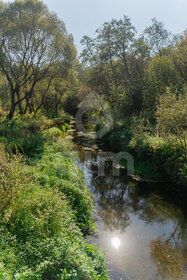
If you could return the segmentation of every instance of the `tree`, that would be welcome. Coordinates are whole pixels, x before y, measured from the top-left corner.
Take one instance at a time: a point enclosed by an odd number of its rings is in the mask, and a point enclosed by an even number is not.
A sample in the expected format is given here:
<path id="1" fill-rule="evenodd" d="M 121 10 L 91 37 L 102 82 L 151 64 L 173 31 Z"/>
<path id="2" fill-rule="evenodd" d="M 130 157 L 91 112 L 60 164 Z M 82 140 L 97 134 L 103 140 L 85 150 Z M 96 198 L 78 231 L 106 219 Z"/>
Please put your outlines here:
<path id="1" fill-rule="evenodd" d="M 96 30 L 97 37 L 93 39 L 88 37 L 89 36 L 84 36 L 81 42 L 85 47 L 81 55 L 84 62 L 90 62 L 90 64 L 93 64 L 93 61 L 103 63 L 109 62 L 112 71 L 115 78 L 115 70 L 114 61 L 119 59 L 122 63 L 124 68 L 124 72 L 128 79 L 130 79 L 130 74 L 128 66 L 127 57 L 131 46 L 134 41 L 134 37 L 136 31 L 130 20 L 131 19 L 124 15 L 123 19 L 118 20 L 114 20 L 114 19 L 109 22 L 105 22 L 101 27 Z"/>
<path id="2" fill-rule="evenodd" d="M 4 75 L 5 75 L 9 85 L 11 104 L 10 112 L 8 116 L 10 119 L 13 117 L 16 107 L 19 106 L 20 113 L 24 113 L 26 110 L 33 95 L 36 85 L 40 82 L 46 80 L 46 90 L 48 90 L 53 79 L 63 70 L 71 67 L 76 53 L 73 44 L 72 36 L 68 35 L 64 23 L 57 18 L 54 14 L 50 13 L 46 7 L 42 2 L 35 0 L 25 0 L 23 1 L 17 1 L 0 6 L 0 68 Z"/>
<path id="3" fill-rule="evenodd" d="M 182 37 L 181 35 L 180 41 L 176 44 L 176 45 L 174 49 L 173 49 L 171 54 L 173 61 L 174 64 L 176 69 L 181 77 L 186 83 L 187 81 L 187 29 Z"/>
<path id="4" fill-rule="evenodd" d="M 158 54 L 161 56 L 163 48 L 167 48 L 171 43 L 171 33 L 166 30 L 163 23 L 155 18 L 153 18 L 152 21 L 152 25 L 148 27 L 147 26 L 143 33 L 143 34 L 145 37 L 150 48 L 152 54 Z"/>
<path id="5" fill-rule="evenodd" d="M 168 94 L 164 96 L 164 95 L 160 97 L 160 100 L 159 105 L 157 108 L 156 115 L 157 125 L 157 129 L 160 134 L 168 137 L 169 136 L 177 137 L 179 139 L 181 146 L 182 147 L 184 151 L 184 155 L 186 155 L 187 149 L 187 94 L 183 95 L 181 95 L 177 96 L 173 94 L 169 93 Z"/>
<path id="6" fill-rule="evenodd" d="M 84 49 L 81 55 L 82 61 L 91 67 L 90 75 L 88 83 L 93 89 L 102 94 L 106 96 L 105 97 L 110 103 L 112 107 L 119 107 L 119 100 L 125 100 L 122 105 L 130 103 L 130 110 L 124 109 L 126 113 L 134 111 L 138 113 L 141 109 L 142 99 L 142 89 L 144 85 L 144 70 L 149 56 L 149 50 L 142 37 L 136 41 L 135 36 L 136 30 L 132 24 L 129 17 L 125 16 L 121 19 L 117 20 L 114 19 L 109 22 L 105 22 L 101 27 L 96 30 L 96 38 L 90 38 L 85 36 L 82 41 Z"/>
<path id="7" fill-rule="evenodd" d="M 179 86 L 178 85 L 178 79 L 176 70 L 173 64 L 172 58 L 169 56 L 156 56 L 150 60 L 147 66 L 144 77 L 145 82 L 145 86 L 143 94 L 143 104 L 144 110 L 149 117 L 150 119 L 154 118 L 154 114 L 156 110 L 156 107 L 158 104 L 160 96 L 165 95 L 168 87 L 172 88 L 176 90 Z"/>

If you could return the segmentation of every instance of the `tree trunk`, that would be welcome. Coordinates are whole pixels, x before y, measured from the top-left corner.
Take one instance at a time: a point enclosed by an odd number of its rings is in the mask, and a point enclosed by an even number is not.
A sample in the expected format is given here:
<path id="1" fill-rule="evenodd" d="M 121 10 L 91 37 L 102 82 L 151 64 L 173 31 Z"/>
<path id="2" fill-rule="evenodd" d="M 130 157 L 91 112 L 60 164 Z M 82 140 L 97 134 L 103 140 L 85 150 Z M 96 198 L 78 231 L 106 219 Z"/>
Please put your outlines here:
<path id="1" fill-rule="evenodd" d="M 40 105 L 36 108 L 34 112 L 34 116 L 35 116 L 37 112 L 43 105 L 43 98 L 42 101 Z"/>
<path id="2" fill-rule="evenodd" d="M 16 106 L 15 99 L 15 92 L 13 89 L 11 92 L 11 107 L 8 115 L 7 118 L 11 120 L 13 118 L 15 111 Z"/>
<path id="3" fill-rule="evenodd" d="M 20 96 L 19 89 L 18 87 L 16 90 L 16 93 L 18 101 L 17 102 L 19 109 L 20 114 L 23 115 L 24 113 L 22 107 Z"/>
<path id="4" fill-rule="evenodd" d="M 55 94 L 55 114 L 57 118 L 58 116 L 58 103 L 59 105 L 57 94 Z"/>
<path id="5" fill-rule="evenodd" d="M 131 83 L 131 77 L 128 66 L 126 59 L 126 57 L 124 54 L 123 59 L 124 68 L 127 74 L 129 80 Z"/>

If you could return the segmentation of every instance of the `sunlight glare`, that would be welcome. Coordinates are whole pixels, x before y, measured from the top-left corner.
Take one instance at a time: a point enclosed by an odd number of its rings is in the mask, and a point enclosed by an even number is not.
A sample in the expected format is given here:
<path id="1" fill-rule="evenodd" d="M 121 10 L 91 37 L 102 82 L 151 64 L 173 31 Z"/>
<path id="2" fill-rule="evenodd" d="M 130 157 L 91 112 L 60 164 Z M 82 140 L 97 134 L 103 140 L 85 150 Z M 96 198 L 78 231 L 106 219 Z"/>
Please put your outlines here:
<path id="1" fill-rule="evenodd" d="M 112 239 L 112 244 L 115 249 L 119 249 L 121 242 L 119 238 L 115 237 L 113 238 Z"/>

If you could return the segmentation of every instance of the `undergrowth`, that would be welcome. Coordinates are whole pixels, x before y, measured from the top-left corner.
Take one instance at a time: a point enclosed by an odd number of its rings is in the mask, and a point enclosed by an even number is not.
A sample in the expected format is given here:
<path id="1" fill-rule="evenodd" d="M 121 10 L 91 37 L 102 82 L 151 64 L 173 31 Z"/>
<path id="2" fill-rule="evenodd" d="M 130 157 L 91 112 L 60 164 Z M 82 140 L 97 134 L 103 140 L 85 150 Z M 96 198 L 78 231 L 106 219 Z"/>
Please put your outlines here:
<path id="1" fill-rule="evenodd" d="M 133 156 L 134 160 L 134 169 L 136 174 L 145 178 L 157 180 L 169 180 L 175 183 L 186 185 L 187 179 L 187 164 L 186 160 L 187 158 L 184 151 L 181 146 L 180 142 L 177 138 L 167 139 L 162 138 L 157 136 L 154 128 L 154 124 L 146 123 L 146 121 L 142 119 L 138 119 L 132 118 L 120 122 L 116 122 L 110 132 L 104 136 L 101 140 L 107 150 L 111 150 L 114 152 L 128 152 Z M 126 161 L 124 159 L 123 164 L 126 165 Z"/>
<path id="2" fill-rule="evenodd" d="M 85 183 L 84 175 L 76 165 L 76 154 L 73 152 L 71 143 L 66 141 L 62 136 L 62 130 L 54 127 L 40 130 L 38 129 L 30 133 L 35 140 L 34 145 L 27 135 L 29 133 L 28 124 L 24 125 L 20 120 L 12 124 L 11 122 L 3 129 L 1 125 L 0 132 L 1 137 L 0 152 L 0 208 L 0 279 L 5 280 L 27 280 L 68 279 L 77 280 L 108 279 L 107 273 L 102 253 L 93 245 L 85 243 L 83 235 L 93 231 L 95 227 L 91 217 L 91 212 L 93 208 L 92 198 Z M 25 145 L 31 142 L 31 146 L 25 151 L 21 145 L 22 141 L 22 135 L 25 135 Z M 12 130 L 13 139 L 11 139 L 11 128 Z M 19 139 L 19 131 L 21 132 Z"/>

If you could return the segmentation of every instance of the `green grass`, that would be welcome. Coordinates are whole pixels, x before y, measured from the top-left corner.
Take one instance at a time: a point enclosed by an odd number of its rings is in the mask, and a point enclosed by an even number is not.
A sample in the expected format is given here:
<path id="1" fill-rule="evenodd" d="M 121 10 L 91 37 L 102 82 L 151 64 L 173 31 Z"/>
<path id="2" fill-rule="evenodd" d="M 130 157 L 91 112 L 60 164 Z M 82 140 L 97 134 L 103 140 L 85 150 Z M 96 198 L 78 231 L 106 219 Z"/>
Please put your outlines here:
<path id="1" fill-rule="evenodd" d="M 133 156 L 135 165 L 135 174 L 145 178 L 156 180 L 170 180 L 174 183 L 181 184 L 186 186 L 187 180 L 187 165 L 185 153 L 184 149 L 181 146 L 179 139 L 173 138 L 168 139 L 168 138 L 165 139 L 154 135 L 154 128 L 150 125 L 144 124 L 142 119 L 137 121 L 132 118 L 127 121 L 123 121 L 115 123 L 113 129 L 106 135 L 101 139 L 104 145 L 105 149 L 115 152 L 119 152 L 123 151 L 128 152 Z M 125 166 L 126 164 L 125 159 L 123 162 Z"/>
<path id="2" fill-rule="evenodd" d="M 31 132 L 35 144 L 28 146 L 29 139 L 26 140 L 25 144 L 28 149 L 25 153 L 20 145 L 22 139 L 18 137 L 20 126 L 24 132 L 28 131 L 28 123 L 24 124 L 19 120 L 12 124 L 11 122 L 3 129 L 1 126 L 1 141 L 5 143 L 0 145 L 0 236 L 0 279 L 5 280 L 30 280 L 66 279 L 79 280 L 103 280 L 108 279 L 106 268 L 103 255 L 94 245 L 86 244 L 83 236 L 88 233 L 93 231 L 95 227 L 91 217 L 93 206 L 92 197 L 85 183 L 84 173 L 76 166 L 77 157 L 70 142 L 65 141 L 61 134 L 62 131 L 58 128 L 51 128 L 43 130 L 39 130 Z M 11 139 L 11 128 L 15 139 Z M 13 148 L 15 143 L 20 149 Z M 8 141 L 12 149 L 8 149 Z M 40 134 L 42 141 L 38 138 Z"/>
<path id="3" fill-rule="evenodd" d="M 42 187 L 47 185 L 54 189 L 58 189 L 61 193 L 65 194 L 68 199 L 70 205 L 73 210 L 76 220 L 84 235 L 85 234 L 93 229 L 93 224 L 91 220 L 92 202 L 92 197 L 86 185 L 83 171 L 78 168 L 76 164 L 76 154 L 72 151 L 71 142 L 67 141 L 62 138 L 57 139 L 59 140 L 54 141 L 50 144 L 45 144 L 44 152 L 41 159 L 29 163 L 31 163 L 37 171 L 33 172 L 36 179 Z"/>

